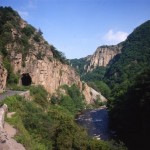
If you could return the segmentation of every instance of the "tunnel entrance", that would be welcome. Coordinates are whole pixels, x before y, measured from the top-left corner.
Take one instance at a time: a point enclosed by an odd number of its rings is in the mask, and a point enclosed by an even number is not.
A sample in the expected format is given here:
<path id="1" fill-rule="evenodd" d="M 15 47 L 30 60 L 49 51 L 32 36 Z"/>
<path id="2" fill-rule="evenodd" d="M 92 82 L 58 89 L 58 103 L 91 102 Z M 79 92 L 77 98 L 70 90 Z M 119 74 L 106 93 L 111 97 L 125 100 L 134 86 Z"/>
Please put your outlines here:
<path id="1" fill-rule="evenodd" d="M 26 73 L 22 74 L 22 79 L 21 77 L 22 85 L 27 86 L 31 85 L 32 80 L 29 74 L 30 73 Z"/>

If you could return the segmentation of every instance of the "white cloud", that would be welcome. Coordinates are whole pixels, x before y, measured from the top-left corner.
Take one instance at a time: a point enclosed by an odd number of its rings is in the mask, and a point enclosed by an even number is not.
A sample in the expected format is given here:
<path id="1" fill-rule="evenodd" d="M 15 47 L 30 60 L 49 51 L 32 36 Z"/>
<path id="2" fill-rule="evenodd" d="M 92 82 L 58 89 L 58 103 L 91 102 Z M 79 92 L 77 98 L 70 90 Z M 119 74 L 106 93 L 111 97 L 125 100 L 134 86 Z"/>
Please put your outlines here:
<path id="1" fill-rule="evenodd" d="M 29 17 L 29 13 L 26 11 L 18 11 L 19 15 L 23 18 L 25 18 L 25 19 Z"/>
<path id="2" fill-rule="evenodd" d="M 112 29 L 110 29 L 104 36 L 104 40 L 109 43 L 114 44 L 116 44 L 125 40 L 126 40 L 126 39 L 128 35 L 128 33 L 126 32 L 120 31 L 116 31 L 116 32 Z"/>

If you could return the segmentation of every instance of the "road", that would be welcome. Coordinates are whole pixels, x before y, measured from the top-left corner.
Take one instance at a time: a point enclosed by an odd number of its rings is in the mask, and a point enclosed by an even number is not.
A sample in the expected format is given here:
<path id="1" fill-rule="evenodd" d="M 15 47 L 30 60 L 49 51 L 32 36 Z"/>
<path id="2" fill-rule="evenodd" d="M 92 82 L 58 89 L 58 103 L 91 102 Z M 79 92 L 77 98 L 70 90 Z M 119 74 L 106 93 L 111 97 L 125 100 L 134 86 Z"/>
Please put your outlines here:
<path id="1" fill-rule="evenodd" d="M 0 95 L 0 101 L 1 101 L 6 98 L 6 97 L 11 96 L 18 94 L 20 94 L 24 91 L 18 91 L 6 90 L 7 91 L 1 94 Z"/>

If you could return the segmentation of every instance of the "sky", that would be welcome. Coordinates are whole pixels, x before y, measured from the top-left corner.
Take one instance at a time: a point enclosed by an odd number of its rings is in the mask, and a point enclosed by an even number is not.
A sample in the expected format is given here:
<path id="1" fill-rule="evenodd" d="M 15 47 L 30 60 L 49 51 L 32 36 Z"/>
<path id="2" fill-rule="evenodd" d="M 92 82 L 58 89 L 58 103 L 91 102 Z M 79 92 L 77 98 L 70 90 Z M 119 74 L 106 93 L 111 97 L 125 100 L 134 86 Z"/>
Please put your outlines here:
<path id="1" fill-rule="evenodd" d="M 125 40 L 130 33 L 138 26 L 148 20 L 150 20 L 150 0 L 0 0 L 0 6 L 10 6 L 19 13 L 22 18 L 32 25 L 38 29 L 40 28 L 43 33 L 43 36 L 46 40 L 50 44 L 54 45 L 58 50 L 63 52 L 68 59 L 79 58 L 85 57 L 89 55 L 93 54 L 98 46 L 107 45 L 114 45 Z"/>

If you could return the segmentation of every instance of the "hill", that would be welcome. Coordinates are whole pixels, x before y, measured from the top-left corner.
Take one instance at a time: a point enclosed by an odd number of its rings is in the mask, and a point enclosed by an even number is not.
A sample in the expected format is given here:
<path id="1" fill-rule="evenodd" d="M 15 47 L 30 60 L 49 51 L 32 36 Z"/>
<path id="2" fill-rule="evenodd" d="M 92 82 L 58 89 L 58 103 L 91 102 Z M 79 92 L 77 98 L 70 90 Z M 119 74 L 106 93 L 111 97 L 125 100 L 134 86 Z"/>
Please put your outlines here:
<path id="1" fill-rule="evenodd" d="M 93 90 L 88 86 L 80 80 L 80 76 L 76 72 L 69 64 L 64 54 L 56 49 L 53 45 L 48 44 L 48 42 L 43 38 L 41 29 L 37 29 L 32 26 L 22 19 L 16 11 L 9 7 L 0 7 L 0 53 L 1 73 L 3 78 L 0 84 L 1 91 L 5 90 L 6 76 L 7 78 L 7 87 L 12 88 L 18 86 L 42 85 L 51 95 L 61 86 L 65 84 L 70 86 L 76 84 L 84 95 L 87 103 L 90 103 L 94 101 L 96 96 L 91 94 Z M 103 97 L 99 92 L 94 92 L 98 94 L 103 100 Z M 4 67 L 8 71 L 2 71 Z"/>
<path id="2" fill-rule="evenodd" d="M 105 80 L 112 89 L 111 99 L 109 100 L 109 104 L 111 124 L 112 128 L 117 131 L 118 138 L 124 141 L 128 147 L 132 150 L 139 150 L 143 149 L 145 150 L 150 148 L 149 141 L 148 141 L 150 133 L 150 123 L 148 118 L 150 117 L 150 103 L 149 105 L 150 97 L 150 78 L 149 80 L 150 74 L 149 70 L 150 66 L 150 21 L 147 21 L 135 29 L 128 37 L 124 44 L 122 49 L 122 53 L 114 58 L 112 63 L 106 72 L 105 76 Z"/>
<path id="3" fill-rule="evenodd" d="M 128 36 L 127 40 L 123 43 L 122 52 L 113 59 L 111 64 L 107 70 L 105 75 L 105 79 L 109 86 L 114 90 L 116 94 L 115 93 L 116 96 L 121 94 L 121 93 L 126 91 L 129 86 L 133 83 L 137 75 L 150 68 L 150 21 L 147 21 L 138 27 Z M 116 90 L 119 89 L 119 91 Z"/>
<path id="4" fill-rule="evenodd" d="M 12 117 L 5 119 L 17 129 L 17 134 L 15 138 L 16 140 L 24 145 L 27 150 L 48 150 L 52 149 L 56 150 L 63 149 L 87 149 L 91 150 L 96 148 L 104 150 L 109 149 L 115 150 L 116 148 L 122 150 L 126 148 L 113 142 L 98 141 L 89 137 L 84 129 L 75 123 L 75 115 L 84 110 L 87 106 L 87 104 L 93 103 L 93 100 L 106 100 L 102 95 L 91 88 L 84 82 L 81 81 L 79 76 L 71 66 L 69 66 L 64 54 L 57 50 L 54 46 L 47 43 L 42 36 L 42 31 L 36 29 L 21 18 L 16 11 L 9 7 L 0 7 L 0 71 L 1 75 L 0 82 L 0 92 L 4 91 L 7 85 L 7 88 L 16 88 L 20 90 L 23 88 L 30 90 L 30 98 L 28 99 L 18 96 L 7 97 L 0 105 L 4 103 L 8 104 L 9 112 L 14 112 Z"/>
<path id="5" fill-rule="evenodd" d="M 126 143 L 129 149 L 134 150 L 139 150 L 144 149 L 142 150 L 150 149 L 149 141 L 148 141 L 150 133 L 150 124 L 149 120 L 150 116 L 150 106 L 149 102 L 150 94 L 149 84 L 150 70 L 149 72 L 150 64 L 150 20 L 149 20 L 137 27 L 127 38 L 124 42 L 120 43 L 121 47 L 120 52 L 115 55 L 109 62 L 106 66 L 100 66 L 99 68 L 98 62 L 93 68 L 90 72 L 84 71 L 80 72 L 82 75 L 82 79 L 89 82 L 87 83 L 97 90 L 101 89 L 101 92 L 109 99 L 108 104 L 110 119 L 110 125 L 112 129 L 116 131 L 117 135 L 117 139 L 121 140 Z M 90 60 L 87 64 L 84 60 L 84 66 L 88 66 L 91 64 Z M 99 52 L 97 50 L 92 57 L 91 55 L 90 58 L 94 58 L 95 54 Z M 101 53 L 99 53 L 99 59 L 104 55 Z"/>

